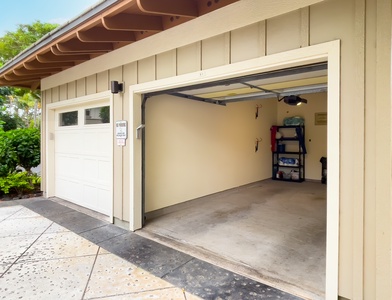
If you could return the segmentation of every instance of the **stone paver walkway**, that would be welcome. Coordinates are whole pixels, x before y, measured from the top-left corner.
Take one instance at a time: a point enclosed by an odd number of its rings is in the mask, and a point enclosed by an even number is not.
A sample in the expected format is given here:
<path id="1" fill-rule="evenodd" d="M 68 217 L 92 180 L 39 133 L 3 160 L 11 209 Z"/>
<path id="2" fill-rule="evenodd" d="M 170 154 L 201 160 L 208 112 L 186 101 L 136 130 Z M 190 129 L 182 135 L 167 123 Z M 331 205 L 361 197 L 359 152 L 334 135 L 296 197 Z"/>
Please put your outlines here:
<path id="1" fill-rule="evenodd" d="M 278 299 L 299 300 L 299 298 L 208 263 L 113 225 L 52 201 L 41 198 L 28 200 L 0 202 L 0 299 L 113 299 L 171 299 L 185 300 L 208 299 Z"/>
<path id="2" fill-rule="evenodd" d="M 157 277 L 129 262 L 107 251 L 75 233 L 36 213 L 25 207 L 19 205 L 0 208 L 0 299 L 7 299 L 166 299 L 201 299 Z"/>

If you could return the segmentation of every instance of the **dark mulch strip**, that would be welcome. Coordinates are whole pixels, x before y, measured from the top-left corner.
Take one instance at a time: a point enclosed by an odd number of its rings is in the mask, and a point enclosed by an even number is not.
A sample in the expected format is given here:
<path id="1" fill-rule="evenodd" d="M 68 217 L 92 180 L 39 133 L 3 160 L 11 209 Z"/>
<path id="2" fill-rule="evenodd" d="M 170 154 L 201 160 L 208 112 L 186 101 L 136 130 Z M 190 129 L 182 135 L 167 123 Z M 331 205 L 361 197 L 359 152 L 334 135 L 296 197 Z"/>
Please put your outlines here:
<path id="1" fill-rule="evenodd" d="M 28 194 L 21 195 L 15 194 L 0 195 L 0 201 L 7 201 L 25 199 L 39 197 L 41 197 L 43 194 L 43 192 L 39 191 L 38 191 Z"/>

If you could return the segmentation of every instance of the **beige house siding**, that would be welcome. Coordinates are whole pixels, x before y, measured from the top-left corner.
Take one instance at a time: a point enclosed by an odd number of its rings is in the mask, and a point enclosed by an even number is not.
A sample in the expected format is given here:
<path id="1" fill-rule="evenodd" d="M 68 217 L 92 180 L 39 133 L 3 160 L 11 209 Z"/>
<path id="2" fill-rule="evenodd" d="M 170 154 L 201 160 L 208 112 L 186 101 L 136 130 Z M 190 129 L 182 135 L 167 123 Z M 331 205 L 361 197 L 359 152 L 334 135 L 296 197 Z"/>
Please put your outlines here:
<path id="1" fill-rule="evenodd" d="M 177 68 L 176 66 L 177 71 L 177 75 L 181 75 L 194 72 L 201 70 L 201 42 L 197 42 L 183 47 L 178 48 L 176 52 L 177 60 L 176 58 Z"/>
<path id="2" fill-rule="evenodd" d="M 392 299 L 391 252 L 391 106 L 391 2 L 387 0 L 332 0 L 302 8 L 301 4 L 292 3 L 305 1 L 281 1 L 281 11 L 269 6 L 258 12 L 251 11 L 241 14 L 241 8 L 258 7 L 264 1 L 248 0 L 236 3 L 233 10 L 229 7 L 205 16 L 200 22 L 195 20 L 194 24 L 207 27 L 220 18 L 219 13 L 227 13 L 231 22 L 219 22 L 208 32 L 203 28 L 198 32 L 187 32 L 182 40 L 164 43 L 164 39 L 169 37 L 165 32 L 119 50 L 43 80 L 42 85 L 43 113 L 47 104 L 107 90 L 111 80 L 124 81 L 126 86 L 206 69 L 338 39 L 341 39 L 341 160 L 339 280 L 339 295 L 348 299 Z M 114 144 L 114 217 L 129 221 L 129 201 L 131 193 L 128 183 L 130 151 L 129 147 L 118 147 Z M 124 94 L 114 96 L 114 120 L 125 119 L 136 124 L 140 120 L 131 120 L 129 115 L 128 88 Z M 42 128 L 44 133 L 47 126 L 44 121 Z M 43 149 L 45 149 L 45 136 L 43 136 Z M 231 30 L 224 32 L 222 26 Z M 179 46 L 170 48 L 171 43 Z M 46 175 L 43 171 L 43 183 Z M 75 74 L 82 74 L 82 79 Z"/>

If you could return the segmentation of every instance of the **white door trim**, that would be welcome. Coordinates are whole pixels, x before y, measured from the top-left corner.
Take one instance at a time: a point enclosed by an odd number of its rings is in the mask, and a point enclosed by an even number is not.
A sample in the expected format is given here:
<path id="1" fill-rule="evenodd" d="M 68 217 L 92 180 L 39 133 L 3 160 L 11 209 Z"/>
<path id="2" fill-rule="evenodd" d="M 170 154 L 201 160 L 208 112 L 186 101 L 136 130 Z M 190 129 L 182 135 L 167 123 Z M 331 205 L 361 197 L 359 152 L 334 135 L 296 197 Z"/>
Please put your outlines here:
<path id="1" fill-rule="evenodd" d="M 328 160 L 327 211 L 327 235 L 326 258 L 326 300 L 334 300 L 338 299 L 339 225 L 340 185 L 340 54 L 340 40 L 329 42 L 266 56 L 250 60 L 178 76 L 130 86 L 130 116 L 134 116 L 130 126 L 130 145 L 131 149 L 130 170 L 134 170 L 130 175 L 130 185 L 132 193 L 130 200 L 130 230 L 142 228 L 141 160 L 141 141 L 136 138 L 136 128 L 141 124 L 141 109 L 142 94 L 147 93 L 186 86 L 253 74 L 325 61 L 328 61 L 328 136 L 327 140 L 328 144 L 327 156 Z"/>
<path id="2" fill-rule="evenodd" d="M 45 162 L 46 164 L 45 197 L 51 197 L 55 196 L 55 145 L 54 141 L 55 135 L 55 110 L 71 107 L 75 107 L 102 102 L 110 103 L 110 127 L 112 128 L 111 133 L 111 141 L 113 141 L 114 122 L 113 121 L 113 94 L 109 91 L 105 91 L 103 92 L 94 94 L 71 99 L 48 104 L 46 106 L 46 126 L 45 137 L 46 141 L 45 151 L 46 155 Z M 111 179 L 111 190 L 112 200 L 110 214 L 109 216 L 112 223 L 113 221 L 113 209 L 114 205 L 113 188 L 113 166 L 114 161 L 113 152 L 113 147 L 111 147 L 111 152 L 110 154 L 112 167 L 112 171 L 110 175 Z"/>

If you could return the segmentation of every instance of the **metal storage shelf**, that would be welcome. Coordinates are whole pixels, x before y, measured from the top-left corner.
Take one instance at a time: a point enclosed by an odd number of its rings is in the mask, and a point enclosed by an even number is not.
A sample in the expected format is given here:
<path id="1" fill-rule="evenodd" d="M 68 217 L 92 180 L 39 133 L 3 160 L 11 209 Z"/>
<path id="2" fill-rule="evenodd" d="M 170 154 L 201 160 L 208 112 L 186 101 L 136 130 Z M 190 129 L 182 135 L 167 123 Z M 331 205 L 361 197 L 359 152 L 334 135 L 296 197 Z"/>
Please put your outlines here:
<path id="1" fill-rule="evenodd" d="M 302 124 L 301 126 L 274 126 L 277 132 L 282 131 L 279 133 L 289 134 L 289 136 L 283 136 L 279 139 L 275 139 L 275 143 L 274 147 L 275 151 L 272 151 L 272 179 L 277 180 L 284 181 L 297 182 L 301 182 L 305 181 L 305 157 L 306 151 L 304 147 L 305 135 L 305 128 Z M 279 164 L 279 160 L 283 157 L 288 158 L 298 159 L 298 165 L 283 165 Z M 291 149 L 298 149 L 298 151 L 278 151 L 282 148 L 282 144 L 285 149 L 286 145 L 290 145 Z M 291 178 L 292 171 L 289 170 L 295 170 L 295 179 Z M 297 143 L 294 146 L 293 143 Z"/>

